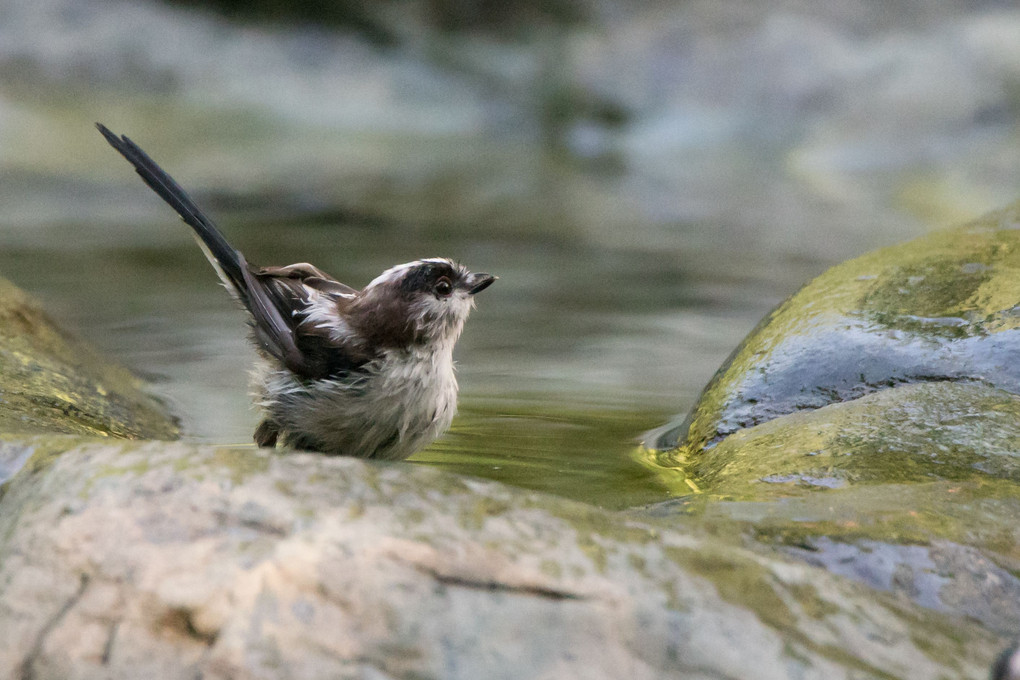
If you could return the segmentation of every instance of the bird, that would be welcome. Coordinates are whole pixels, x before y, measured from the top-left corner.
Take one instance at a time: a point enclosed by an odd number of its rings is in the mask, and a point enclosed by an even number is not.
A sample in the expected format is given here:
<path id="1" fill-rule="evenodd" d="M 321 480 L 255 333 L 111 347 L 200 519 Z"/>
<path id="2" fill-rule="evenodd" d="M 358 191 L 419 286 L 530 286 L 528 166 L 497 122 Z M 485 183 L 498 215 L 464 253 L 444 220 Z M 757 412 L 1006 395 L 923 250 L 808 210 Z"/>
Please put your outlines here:
<path id="1" fill-rule="evenodd" d="M 253 400 L 263 415 L 252 437 L 259 447 L 283 446 L 326 454 L 385 460 L 402 460 L 425 447 L 448 429 L 457 409 L 458 388 L 452 352 L 478 295 L 498 278 L 488 273 L 474 273 L 450 258 L 432 257 L 390 267 L 358 291 L 308 263 L 261 267 L 247 261 L 171 176 L 127 136 L 115 134 L 99 122 L 95 124 L 108 143 L 130 162 L 145 183 L 169 205 L 193 231 L 197 241 L 228 291 L 248 313 L 249 336 L 255 348 L 256 359 L 251 375 Z"/>

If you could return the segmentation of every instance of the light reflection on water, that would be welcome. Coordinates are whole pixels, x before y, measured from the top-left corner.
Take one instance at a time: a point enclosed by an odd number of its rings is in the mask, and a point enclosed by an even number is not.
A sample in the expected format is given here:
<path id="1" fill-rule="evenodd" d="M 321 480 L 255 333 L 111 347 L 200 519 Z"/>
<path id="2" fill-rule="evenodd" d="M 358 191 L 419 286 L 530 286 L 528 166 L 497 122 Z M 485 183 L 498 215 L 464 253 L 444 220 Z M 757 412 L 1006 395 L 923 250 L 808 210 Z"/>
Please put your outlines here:
<path id="1" fill-rule="evenodd" d="M 309 260 L 357 287 L 394 263 L 435 255 L 451 255 L 476 270 L 497 274 L 501 279 L 481 296 L 457 349 L 462 410 L 450 433 L 415 461 L 613 507 L 658 501 L 667 494 L 653 475 L 631 458 L 641 434 L 689 408 L 714 370 L 767 309 L 792 289 L 790 280 L 809 276 L 819 263 L 801 263 L 802 273 L 736 253 L 723 242 L 689 251 L 600 246 L 556 230 L 558 225 L 509 233 L 483 229 L 469 235 L 399 223 L 364 224 L 327 218 L 282 223 L 236 216 L 212 206 L 226 232 L 251 261 L 278 264 Z M 11 244 L 0 251 L 0 272 L 40 298 L 55 318 L 149 380 L 182 419 L 187 440 L 231 444 L 249 442 L 258 415 L 249 407 L 246 382 L 250 357 L 243 315 L 235 309 L 181 223 L 161 207 L 151 222 L 132 226 L 95 224 L 47 225 L 35 240 Z M 129 200 L 147 200 L 142 186 Z"/>

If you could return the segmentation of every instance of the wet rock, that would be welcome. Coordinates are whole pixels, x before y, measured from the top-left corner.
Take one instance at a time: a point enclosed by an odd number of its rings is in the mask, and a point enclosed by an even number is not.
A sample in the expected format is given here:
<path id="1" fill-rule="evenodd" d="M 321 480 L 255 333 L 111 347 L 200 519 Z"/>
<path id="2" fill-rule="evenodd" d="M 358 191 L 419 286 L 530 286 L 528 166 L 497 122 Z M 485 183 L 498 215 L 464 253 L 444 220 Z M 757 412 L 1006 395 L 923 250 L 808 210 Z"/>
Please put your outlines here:
<path id="1" fill-rule="evenodd" d="M 1020 438 L 1020 395 L 979 383 L 938 382 L 899 386 L 811 411 L 792 414 L 736 432 L 709 449 L 683 456 L 681 465 L 701 489 L 729 498 L 799 496 L 814 490 L 836 490 L 865 485 L 919 483 L 938 481 L 1020 484 L 1020 459 L 1015 451 Z"/>
<path id="2" fill-rule="evenodd" d="M 10 283 L 0 279 L 0 436 L 33 433 L 61 433 L 123 438 L 173 439 L 178 435 L 177 425 L 161 403 L 141 390 L 141 382 L 124 369 L 106 361 L 56 327 L 29 297 Z M 4 464 L 0 459 L 0 476 Z"/>
<path id="3" fill-rule="evenodd" d="M 1014 634 L 1020 627 L 1020 579 L 1020 531 L 1015 520 L 1020 514 L 1020 396 L 978 383 L 941 382 L 906 385 L 812 411 L 786 415 L 731 435 L 712 448 L 689 455 L 677 452 L 674 466 L 661 471 L 686 498 L 656 508 L 654 514 L 686 513 L 722 532 L 749 534 L 762 543 L 784 546 L 788 554 L 882 590 L 896 591 L 922 606 L 976 619 L 1000 634 Z"/>
<path id="4" fill-rule="evenodd" d="M 1002 567 L 977 549 L 950 542 L 936 540 L 927 545 L 917 544 L 899 544 L 870 540 L 844 542 L 821 536 L 813 539 L 805 539 L 800 546 L 789 550 L 790 554 L 835 573 L 857 580 L 877 589 L 901 593 L 924 607 L 939 611 L 952 612 L 975 619 L 991 630 L 1008 636 L 1020 631 L 1020 581 L 1014 573 Z"/>
<path id="5" fill-rule="evenodd" d="M 752 551 L 689 525 L 622 516 L 579 504 L 407 464 L 386 465 L 342 458 L 154 442 L 82 443 L 60 453 L 49 441 L 27 440 L 35 450 L 0 500 L 0 676 L 28 678 L 424 678 L 872 678 L 982 677 L 1005 641 L 967 620 L 943 616 L 760 548 Z"/>
<path id="6" fill-rule="evenodd" d="M 1016 394 L 1020 389 L 1020 297 L 1020 203 L 961 227 L 867 254 L 828 270 L 770 313 L 743 342 L 707 386 L 694 409 L 683 422 L 657 436 L 650 444 L 659 449 L 682 447 L 688 454 L 712 447 L 731 434 L 787 414 L 817 409 L 903 384 L 939 381 L 978 381 Z"/>
<path id="7" fill-rule="evenodd" d="M 647 461 L 682 499 L 656 507 L 652 514 L 682 513 L 718 530 L 753 536 L 758 544 L 779 545 L 787 554 L 881 590 L 892 591 L 923 607 L 973 619 L 1003 636 L 1020 631 L 1020 533 L 1015 520 L 1020 511 L 1020 373 L 1015 358 L 1020 350 L 1020 203 L 961 227 L 857 258 L 827 271 L 777 308 L 746 339 L 708 385 L 688 419 L 653 440 L 665 450 L 648 452 Z"/>

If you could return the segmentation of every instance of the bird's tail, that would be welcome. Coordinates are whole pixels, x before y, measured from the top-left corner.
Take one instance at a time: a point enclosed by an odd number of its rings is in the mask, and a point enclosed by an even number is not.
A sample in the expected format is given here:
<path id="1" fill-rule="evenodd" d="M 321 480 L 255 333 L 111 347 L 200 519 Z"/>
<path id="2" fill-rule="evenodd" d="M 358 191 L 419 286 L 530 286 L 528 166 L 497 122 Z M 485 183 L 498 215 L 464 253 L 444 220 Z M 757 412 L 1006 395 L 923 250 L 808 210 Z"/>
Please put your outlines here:
<path id="1" fill-rule="evenodd" d="M 96 123 L 98 129 L 108 142 L 132 164 L 145 183 L 170 205 L 195 232 L 208 258 L 223 281 L 247 304 L 247 286 L 245 272 L 247 265 L 241 253 L 231 246 L 213 223 L 197 206 L 181 186 L 139 147 L 126 136 L 117 136 L 102 124 Z"/>

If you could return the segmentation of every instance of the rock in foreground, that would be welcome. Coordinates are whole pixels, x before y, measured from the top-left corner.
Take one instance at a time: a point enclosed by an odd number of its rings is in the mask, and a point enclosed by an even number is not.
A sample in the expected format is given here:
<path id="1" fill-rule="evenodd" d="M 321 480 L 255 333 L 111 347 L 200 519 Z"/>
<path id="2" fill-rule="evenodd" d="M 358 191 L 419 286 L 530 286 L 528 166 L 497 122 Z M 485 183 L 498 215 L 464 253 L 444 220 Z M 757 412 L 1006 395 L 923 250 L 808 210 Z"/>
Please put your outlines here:
<path id="1" fill-rule="evenodd" d="M 587 506 L 406 464 L 384 465 L 320 456 L 156 443 L 84 444 L 55 456 L 40 449 L 8 485 L 0 507 L 0 676 L 27 678 L 491 678 L 745 678 L 982 677 L 999 640 L 970 623 L 943 618 L 774 553 L 752 553 L 725 540 L 605 513 Z"/>

